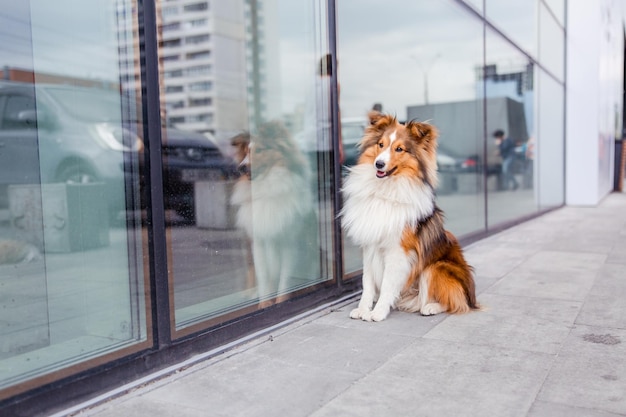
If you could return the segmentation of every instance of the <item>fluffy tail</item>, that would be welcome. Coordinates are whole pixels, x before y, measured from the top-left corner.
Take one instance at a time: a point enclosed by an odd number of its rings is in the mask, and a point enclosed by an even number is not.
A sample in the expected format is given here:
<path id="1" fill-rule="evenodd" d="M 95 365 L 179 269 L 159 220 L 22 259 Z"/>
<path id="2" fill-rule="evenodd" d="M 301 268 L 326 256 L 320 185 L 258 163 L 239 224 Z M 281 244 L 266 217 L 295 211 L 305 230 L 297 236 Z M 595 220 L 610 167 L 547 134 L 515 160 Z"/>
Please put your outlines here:
<path id="1" fill-rule="evenodd" d="M 421 305 L 419 297 L 419 291 L 416 287 L 412 287 L 402 292 L 400 299 L 396 302 L 396 306 L 399 310 L 412 313 L 419 312 L 421 308 Z"/>

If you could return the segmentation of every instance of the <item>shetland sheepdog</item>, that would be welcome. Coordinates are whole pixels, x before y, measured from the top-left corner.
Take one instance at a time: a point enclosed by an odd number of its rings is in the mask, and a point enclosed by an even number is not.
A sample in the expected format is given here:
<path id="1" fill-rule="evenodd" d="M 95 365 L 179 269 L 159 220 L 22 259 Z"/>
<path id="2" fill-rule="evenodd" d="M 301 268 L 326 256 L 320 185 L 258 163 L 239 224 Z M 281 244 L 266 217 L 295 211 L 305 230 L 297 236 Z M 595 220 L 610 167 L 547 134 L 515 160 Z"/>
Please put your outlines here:
<path id="1" fill-rule="evenodd" d="M 237 208 L 236 225 L 245 231 L 250 247 L 254 278 L 247 280 L 256 284 L 262 308 L 284 299 L 285 293 L 319 273 L 315 271 L 319 263 L 319 244 L 317 238 L 317 220 L 310 183 L 310 174 L 306 160 L 286 128 L 280 122 L 268 122 L 260 126 L 256 135 L 243 134 L 233 138 L 232 142 L 242 175 L 235 184 L 230 202 Z"/>
<path id="2" fill-rule="evenodd" d="M 371 124 L 367 127 L 359 146 L 362 153 L 356 165 L 350 169 L 343 188 L 344 204 L 341 214 L 342 226 L 347 234 L 363 251 L 362 295 L 357 307 L 351 311 L 350 317 L 367 321 L 380 321 L 386 319 L 392 309 L 431 315 L 444 312 L 463 313 L 479 308 L 476 298 L 472 267 L 466 262 L 461 247 L 453 234 L 444 229 L 444 215 L 435 202 L 435 190 L 438 185 L 436 155 L 438 134 L 435 127 L 427 123 L 411 121 L 402 125 L 392 116 L 374 112 L 369 115 Z"/>

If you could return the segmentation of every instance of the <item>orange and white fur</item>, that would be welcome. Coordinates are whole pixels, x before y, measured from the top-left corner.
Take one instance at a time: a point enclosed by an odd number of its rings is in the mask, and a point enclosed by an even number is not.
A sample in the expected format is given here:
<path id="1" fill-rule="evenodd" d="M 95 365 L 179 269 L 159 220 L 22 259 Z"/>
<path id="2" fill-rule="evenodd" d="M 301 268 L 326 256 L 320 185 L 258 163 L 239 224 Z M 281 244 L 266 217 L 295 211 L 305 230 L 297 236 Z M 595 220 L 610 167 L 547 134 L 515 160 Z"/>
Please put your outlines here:
<path id="1" fill-rule="evenodd" d="M 370 115 L 371 125 L 367 127 L 363 138 L 360 143 L 361 155 L 357 164 L 350 171 L 343 187 L 344 205 L 341 214 L 343 227 L 348 236 L 363 249 L 363 292 L 357 308 L 351 310 L 350 317 L 367 321 L 383 321 L 393 309 L 432 315 L 444 312 L 463 313 L 479 308 L 476 298 L 472 267 L 467 264 L 459 244 L 453 234 L 445 230 L 443 214 L 435 202 L 435 189 L 437 185 L 437 167 L 436 163 L 437 131 L 433 125 L 412 121 L 402 125 L 393 116 L 374 113 Z"/>

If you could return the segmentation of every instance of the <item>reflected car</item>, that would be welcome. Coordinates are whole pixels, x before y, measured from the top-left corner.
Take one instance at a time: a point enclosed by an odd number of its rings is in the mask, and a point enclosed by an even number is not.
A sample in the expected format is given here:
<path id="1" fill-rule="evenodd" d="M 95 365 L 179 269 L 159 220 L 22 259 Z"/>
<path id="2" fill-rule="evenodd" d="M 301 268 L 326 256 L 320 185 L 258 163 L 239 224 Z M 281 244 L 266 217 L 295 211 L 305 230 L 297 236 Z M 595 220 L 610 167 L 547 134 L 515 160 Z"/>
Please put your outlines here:
<path id="1" fill-rule="evenodd" d="M 344 160 L 343 162 L 344 168 L 352 166 L 356 164 L 360 155 L 358 145 L 363 136 L 365 128 L 367 127 L 368 122 L 366 118 L 346 118 L 341 121 L 342 140 Z"/>
<path id="2" fill-rule="evenodd" d="M 0 208 L 8 207 L 7 188 L 13 184 L 64 183 L 102 183 L 107 191 L 102 202 L 107 204 L 112 219 L 126 207 L 130 176 L 129 172 L 140 174 L 143 161 L 142 127 L 133 116 L 140 108 L 134 101 L 122 99 L 118 91 L 66 85 L 37 85 L 22 83 L 0 84 Z M 234 171 L 232 160 L 223 156 L 211 138 L 196 133 L 167 129 L 163 142 L 164 168 L 164 202 L 166 209 L 173 209 L 188 217 L 193 215 L 193 181 L 215 177 L 218 170 L 220 178 Z"/>
<path id="3" fill-rule="evenodd" d="M 477 155 L 465 156 L 457 156 L 444 146 L 439 145 L 437 152 L 437 164 L 439 172 L 458 173 L 472 173 L 479 172 L 481 166 Z"/>
<path id="4" fill-rule="evenodd" d="M 195 216 L 194 183 L 200 181 L 219 181 L 229 179 L 238 176 L 237 166 L 233 159 L 224 155 L 211 135 L 167 127 L 163 129 L 163 142 L 163 179 L 165 208 L 174 210 L 182 217 L 187 220 L 193 220 Z"/>

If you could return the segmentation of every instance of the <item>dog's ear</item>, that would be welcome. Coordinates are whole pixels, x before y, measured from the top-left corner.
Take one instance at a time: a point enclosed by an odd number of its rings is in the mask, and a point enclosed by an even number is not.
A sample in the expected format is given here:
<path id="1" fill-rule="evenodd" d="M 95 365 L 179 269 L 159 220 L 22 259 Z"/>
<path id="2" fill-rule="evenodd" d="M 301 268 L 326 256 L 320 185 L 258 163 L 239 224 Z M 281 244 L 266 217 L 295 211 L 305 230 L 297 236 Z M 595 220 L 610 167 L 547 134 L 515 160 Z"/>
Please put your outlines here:
<path id="1" fill-rule="evenodd" d="M 376 110 L 370 110 L 372 111 L 368 112 L 368 118 L 371 126 L 372 125 L 373 125 L 384 116 L 384 114 Z"/>
<path id="2" fill-rule="evenodd" d="M 436 128 L 432 125 L 428 123 L 413 121 L 409 121 L 406 126 L 412 137 L 422 144 L 427 147 L 431 147 L 436 150 L 437 144 L 438 132 Z"/>
<path id="3" fill-rule="evenodd" d="M 422 162 L 425 168 L 425 181 L 430 184 L 433 188 L 436 188 L 438 184 L 437 165 L 436 156 L 438 132 L 435 126 L 426 123 L 414 121 L 410 121 L 405 125 L 411 136 L 416 142 L 418 147 L 424 150 L 422 153 L 423 157 Z"/>
<path id="4" fill-rule="evenodd" d="M 390 126 L 398 122 L 394 116 L 388 115 L 378 112 L 373 111 L 368 114 L 370 121 L 370 125 L 365 129 L 369 132 L 378 132 L 382 133 Z"/>

